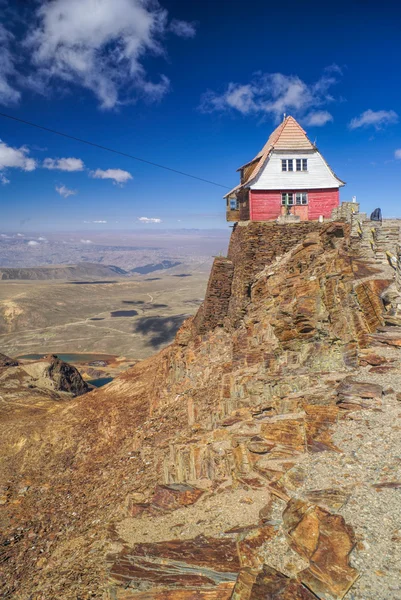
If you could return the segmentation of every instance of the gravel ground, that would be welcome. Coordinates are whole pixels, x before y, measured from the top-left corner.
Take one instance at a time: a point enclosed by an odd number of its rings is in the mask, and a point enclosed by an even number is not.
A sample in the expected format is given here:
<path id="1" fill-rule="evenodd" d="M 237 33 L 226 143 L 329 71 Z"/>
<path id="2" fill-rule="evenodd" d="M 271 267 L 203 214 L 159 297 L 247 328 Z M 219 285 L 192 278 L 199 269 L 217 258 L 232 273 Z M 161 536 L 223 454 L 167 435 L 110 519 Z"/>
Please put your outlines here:
<path id="1" fill-rule="evenodd" d="M 333 439 L 341 453 L 323 453 L 307 456 L 301 465 L 307 477 L 297 492 L 300 496 L 308 490 L 331 488 L 342 488 L 350 493 L 349 499 L 338 512 L 353 526 L 357 540 L 357 545 L 351 556 L 351 564 L 362 573 L 359 579 L 345 596 L 345 600 L 401 600 L 401 402 L 396 400 L 396 394 L 401 392 L 400 352 L 394 349 L 378 348 L 371 350 L 388 358 L 396 358 L 397 370 L 383 374 L 369 373 L 369 367 L 361 368 L 353 378 L 362 381 L 381 384 L 385 389 L 391 387 L 396 392 L 384 396 L 381 409 L 366 409 L 352 412 L 337 425 Z M 400 487 L 373 487 L 385 482 L 397 483 Z"/>

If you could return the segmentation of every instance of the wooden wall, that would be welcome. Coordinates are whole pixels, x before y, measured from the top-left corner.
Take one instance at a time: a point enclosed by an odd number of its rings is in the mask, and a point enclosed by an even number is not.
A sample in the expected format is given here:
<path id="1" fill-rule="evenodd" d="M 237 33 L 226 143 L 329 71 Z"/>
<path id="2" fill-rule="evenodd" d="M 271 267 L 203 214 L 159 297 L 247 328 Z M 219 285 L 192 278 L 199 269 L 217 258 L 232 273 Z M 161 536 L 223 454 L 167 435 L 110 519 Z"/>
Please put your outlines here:
<path id="1" fill-rule="evenodd" d="M 302 220 L 317 220 L 321 214 L 324 218 L 330 218 L 333 209 L 339 206 L 339 190 L 335 188 L 333 189 L 307 190 L 308 196 L 308 206 L 294 206 L 291 211 L 294 214 L 299 214 Z M 281 204 L 281 196 L 282 192 L 290 191 L 296 194 L 296 190 L 250 190 L 250 220 L 257 221 L 265 221 L 274 220 L 285 211 Z"/>

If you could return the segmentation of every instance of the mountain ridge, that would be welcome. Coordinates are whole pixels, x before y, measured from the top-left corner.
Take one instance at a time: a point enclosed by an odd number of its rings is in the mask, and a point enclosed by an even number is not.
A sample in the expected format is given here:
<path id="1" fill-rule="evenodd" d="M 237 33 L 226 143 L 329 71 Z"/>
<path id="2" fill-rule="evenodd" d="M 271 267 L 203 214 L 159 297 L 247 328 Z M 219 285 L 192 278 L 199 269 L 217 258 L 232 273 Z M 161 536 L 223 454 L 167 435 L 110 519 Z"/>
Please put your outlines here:
<path id="1" fill-rule="evenodd" d="M 385 316 L 396 306 L 392 267 L 366 255 L 346 222 L 309 226 L 250 223 L 234 230 L 227 259 L 217 258 L 212 269 L 206 297 L 196 316 L 185 321 L 171 345 L 127 371 L 105 387 L 42 414 L 40 424 L 28 426 L 24 416 L 4 438 L 8 453 L 8 473 L 5 508 L 8 537 L 7 566 L 5 592 L 24 599 L 34 592 L 38 598 L 80 598 L 202 600 L 244 600 L 270 597 L 280 599 L 342 599 L 351 587 L 363 599 L 363 585 L 358 589 L 359 572 L 349 561 L 358 541 L 354 530 L 339 513 L 350 494 L 344 487 L 302 492 L 301 464 L 324 454 L 329 469 L 339 451 L 333 439 L 334 431 L 357 412 L 368 416 L 385 402 L 385 386 L 373 382 L 367 371 L 375 361 L 387 370 L 373 377 L 395 377 L 390 356 L 401 342 L 401 333 L 396 324 L 388 335 Z M 21 481 L 29 481 L 29 491 L 18 497 Z M 34 539 L 36 551 L 26 552 Z"/>
<path id="2" fill-rule="evenodd" d="M 35 280 L 58 279 L 64 279 L 68 280 L 79 279 L 85 277 L 108 277 L 125 276 L 129 273 L 122 268 L 111 265 L 101 265 L 94 263 L 89 263 L 84 262 L 74 265 L 51 265 L 38 267 L 16 268 L 0 267 L 0 280 Z"/>

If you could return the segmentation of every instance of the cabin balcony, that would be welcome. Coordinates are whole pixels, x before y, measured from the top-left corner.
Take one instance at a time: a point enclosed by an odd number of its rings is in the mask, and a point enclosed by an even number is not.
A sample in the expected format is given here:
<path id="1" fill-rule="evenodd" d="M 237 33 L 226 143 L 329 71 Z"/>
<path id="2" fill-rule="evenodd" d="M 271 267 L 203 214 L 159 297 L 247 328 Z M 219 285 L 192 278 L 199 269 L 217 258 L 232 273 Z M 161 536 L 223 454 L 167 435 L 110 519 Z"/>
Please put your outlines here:
<path id="1" fill-rule="evenodd" d="M 227 198 L 226 209 L 226 218 L 227 222 L 238 222 L 240 219 L 240 204 L 236 195 L 234 194 Z"/>
<path id="2" fill-rule="evenodd" d="M 226 212 L 226 218 L 227 222 L 238 222 L 240 219 L 240 212 L 239 208 L 234 209 L 228 208 Z"/>

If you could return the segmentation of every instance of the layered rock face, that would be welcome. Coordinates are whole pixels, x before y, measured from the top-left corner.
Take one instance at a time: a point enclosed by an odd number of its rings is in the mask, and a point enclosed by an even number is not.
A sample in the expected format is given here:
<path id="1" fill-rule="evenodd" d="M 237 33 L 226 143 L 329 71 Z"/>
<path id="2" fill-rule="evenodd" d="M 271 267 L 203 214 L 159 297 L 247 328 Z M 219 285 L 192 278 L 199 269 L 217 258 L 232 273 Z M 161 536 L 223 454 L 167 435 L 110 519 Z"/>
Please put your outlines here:
<path id="1" fill-rule="evenodd" d="M 349 558 L 358 540 L 352 528 L 338 512 L 347 500 L 347 491 L 339 487 L 301 491 L 304 476 L 300 466 L 316 455 L 336 456 L 340 451 L 332 437 L 338 423 L 362 408 L 379 410 L 383 395 L 382 386 L 356 378 L 360 362 L 377 366 L 387 362 L 369 349 L 375 334 L 386 337 L 385 310 L 381 297 L 394 278 L 390 266 L 377 267 L 361 257 L 345 222 L 292 224 L 250 223 L 234 229 L 228 257 L 215 259 L 204 303 L 195 317 L 185 322 L 172 345 L 118 377 L 111 384 L 44 415 L 39 435 L 30 437 L 11 458 L 3 484 L 5 548 L 4 594 L 16 598 L 100 598 L 118 600 L 254 600 L 271 598 L 279 600 L 342 599 L 360 577 Z M 21 484 L 27 491 L 20 495 Z"/>

